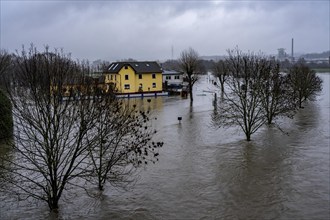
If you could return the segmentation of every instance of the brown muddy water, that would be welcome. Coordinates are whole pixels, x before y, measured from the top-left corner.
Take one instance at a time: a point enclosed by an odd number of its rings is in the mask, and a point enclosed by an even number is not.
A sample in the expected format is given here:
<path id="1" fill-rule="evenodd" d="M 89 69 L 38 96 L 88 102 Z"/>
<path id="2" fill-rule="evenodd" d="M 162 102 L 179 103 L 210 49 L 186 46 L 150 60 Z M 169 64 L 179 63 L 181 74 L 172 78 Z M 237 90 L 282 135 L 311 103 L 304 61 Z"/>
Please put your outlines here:
<path id="1" fill-rule="evenodd" d="M 145 99 L 129 100 L 151 110 L 158 120 L 153 124 L 159 132 L 156 137 L 165 143 L 160 152 L 159 162 L 148 166 L 139 172 L 136 183 L 124 191 L 109 186 L 99 198 L 88 197 L 85 192 L 78 190 L 67 195 L 62 199 L 59 214 L 50 214 L 45 203 L 29 203 L 0 195 L 0 219 L 166 219 L 330 219 L 329 189 L 330 183 L 330 160 L 329 155 L 330 131 L 330 94 L 329 90 L 330 74 L 320 74 L 324 82 L 322 94 L 313 102 L 306 103 L 304 109 L 300 109 L 293 119 L 282 119 L 277 122 L 285 133 L 274 127 L 264 127 L 252 136 L 252 142 L 245 142 L 243 133 L 235 128 L 215 130 L 212 126 L 211 116 L 213 111 L 214 94 L 205 91 L 215 90 L 205 77 L 196 87 L 194 105 L 190 106 L 189 100 L 176 97 L 162 97 L 152 98 L 150 103 Z M 182 117 L 181 124 L 177 119 L 178 115 Z"/>

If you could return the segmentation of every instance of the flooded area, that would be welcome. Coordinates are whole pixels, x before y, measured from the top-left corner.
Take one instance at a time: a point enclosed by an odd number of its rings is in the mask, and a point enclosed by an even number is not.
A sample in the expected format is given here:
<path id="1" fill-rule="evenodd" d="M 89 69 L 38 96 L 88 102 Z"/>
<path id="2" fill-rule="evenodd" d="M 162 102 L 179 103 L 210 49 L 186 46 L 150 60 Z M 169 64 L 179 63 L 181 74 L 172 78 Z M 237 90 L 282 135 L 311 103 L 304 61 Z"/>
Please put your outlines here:
<path id="1" fill-rule="evenodd" d="M 131 99 L 130 101 L 151 110 L 152 116 L 158 119 L 152 123 L 158 131 L 156 139 L 164 141 L 164 146 L 160 151 L 159 162 L 148 166 L 139 172 L 136 183 L 125 190 L 108 187 L 99 198 L 88 197 L 84 191 L 76 191 L 62 199 L 58 216 L 49 213 L 47 205 L 43 203 L 28 203 L 11 199 L 0 195 L 0 219 L 157 219 L 330 219 L 329 201 L 330 191 L 330 162 L 329 153 L 330 133 L 329 129 L 330 95 L 329 87 L 330 81 L 330 74 L 318 74 L 323 80 L 322 94 L 313 102 L 306 103 L 304 109 L 300 109 L 293 119 L 282 119 L 277 122 L 283 131 L 275 127 L 264 127 L 252 136 L 252 141 L 247 142 L 243 133 L 237 128 L 225 128 L 215 129 L 212 125 L 212 120 L 214 93 L 208 92 L 215 90 L 205 77 L 196 85 L 194 103 L 190 107 L 190 100 L 177 97 L 163 97 L 151 98 L 150 103 L 145 99 Z M 182 120 L 178 121 L 179 116 Z"/>

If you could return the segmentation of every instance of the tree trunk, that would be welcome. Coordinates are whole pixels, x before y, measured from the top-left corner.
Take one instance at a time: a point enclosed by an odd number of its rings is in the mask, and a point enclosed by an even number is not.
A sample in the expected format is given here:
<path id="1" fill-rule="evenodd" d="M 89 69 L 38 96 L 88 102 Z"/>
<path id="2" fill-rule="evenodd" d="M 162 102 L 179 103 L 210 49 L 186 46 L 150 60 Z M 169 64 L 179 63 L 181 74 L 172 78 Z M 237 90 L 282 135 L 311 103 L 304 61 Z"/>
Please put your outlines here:
<path id="1" fill-rule="evenodd" d="M 105 179 L 101 178 L 103 177 L 101 173 L 99 174 L 97 175 L 99 175 L 98 180 L 98 189 L 101 191 L 105 190 L 104 189 L 105 180 L 104 182 Z"/>
<path id="2" fill-rule="evenodd" d="M 270 125 L 272 124 L 272 119 L 268 118 L 268 120 L 267 124 Z"/>
<path id="3" fill-rule="evenodd" d="M 224 93 L 224 83 L 221 83 L 221 92 Z"/>
<path id="4" fill-rule="evenodd" d="M 251 135 L 249 134 L 246 135 L 246 140 L 249 141 L 251 141 Z"/>
<path id="5" fill-rule="evenodd" d="M 189 88 L 190 92 L 189 90 L 190 94 L 190 100 L 192 104 L 193 100 L 193 87 L 191 81 L 189 83 Z"/>
<path id="6" fill-rule="evenodd" d="M 301 97 L 300 96 L 298 101 L 299 105 L 299 108 L 302 108 L 302 102 L 303 102 Z"/>
<path id="7" fill-rule="evenodd" d="M 220 84 L 222 94 L 223 92 L 224 94 L 224 83 L 225 81 L 224 76 L 220 76 L 218 77 Z"/>
<path id="8" fill-rule="evenodd" d="M 251 133 L 250 132 L 246 132 L 245 135 L 246 135 L 246 139 L 247 141 L 251 141 Z"/>
<path id="9" fill-rule="evenodd" d="M 104 187 L 103 189 L 103 184 L 99 183 L 98 186 L 99 190 L 102 191 L 103 191 Z"/>
<path id="10" fill-rule="evenodd" d="M 58 203 L 59 199 L 56 195 L 55 197 L 50 197 L 48 201 L 48 205 L 51 210 L 56 211 L 57 211 L 59 207 L 58 208 Z"/>
<path id="11" fill-rule="evenodd" d="M 272 122 L 273 118 L 271 113 L 269 113 L 269 115 L 267 117 L 267 121 L 268 125 L 272 124 Z"/>

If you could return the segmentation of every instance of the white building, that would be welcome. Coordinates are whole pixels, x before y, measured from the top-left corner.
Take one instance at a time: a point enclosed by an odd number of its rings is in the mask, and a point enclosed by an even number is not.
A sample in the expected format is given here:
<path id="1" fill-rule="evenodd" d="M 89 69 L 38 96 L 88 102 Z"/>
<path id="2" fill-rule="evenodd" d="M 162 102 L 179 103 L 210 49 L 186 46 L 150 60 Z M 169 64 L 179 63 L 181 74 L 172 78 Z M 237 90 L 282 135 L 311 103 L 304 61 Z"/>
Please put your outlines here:
<path id="1" fill-rule="evenodd" d="M 183 79 L 183 72 L 179 72 L 172 70 L 164 70 L 163 73 L 163 86 L 164 90 L 177 90 L 182 89 Z"/>

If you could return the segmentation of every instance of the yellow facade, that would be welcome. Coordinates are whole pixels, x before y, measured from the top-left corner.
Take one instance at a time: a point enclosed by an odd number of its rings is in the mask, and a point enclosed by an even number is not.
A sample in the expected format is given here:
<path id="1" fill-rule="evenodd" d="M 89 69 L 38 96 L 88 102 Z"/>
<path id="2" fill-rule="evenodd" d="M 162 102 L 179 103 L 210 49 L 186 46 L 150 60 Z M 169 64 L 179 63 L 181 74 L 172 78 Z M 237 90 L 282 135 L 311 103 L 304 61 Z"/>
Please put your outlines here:
<path id="1" fill-rule="evenodd" d="M 131 93 L 157 92 L 162 92 L 162 72 L 148 73 L 136 73 L 132 67 L 128 65 L 124 65 L 117 73 L 105 73 L 105 78 L 104 82 L 107 87 L 113 86 L 116 93 L 124 94 Z"/>

